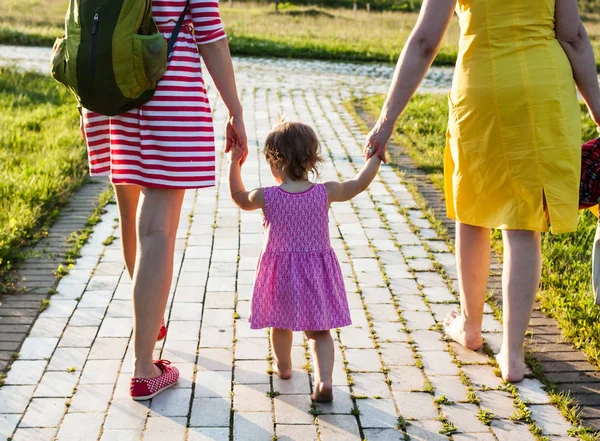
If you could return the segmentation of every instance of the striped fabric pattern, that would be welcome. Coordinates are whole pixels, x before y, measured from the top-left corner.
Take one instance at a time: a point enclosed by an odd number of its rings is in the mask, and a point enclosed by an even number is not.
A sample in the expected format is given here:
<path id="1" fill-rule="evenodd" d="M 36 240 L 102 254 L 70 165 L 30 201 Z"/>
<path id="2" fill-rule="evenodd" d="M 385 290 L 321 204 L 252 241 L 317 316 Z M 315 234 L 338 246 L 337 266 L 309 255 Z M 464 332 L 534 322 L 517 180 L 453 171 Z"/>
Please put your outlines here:
<path id="1" fill-rule="evenodd" d="M 117 116 L 109 117 L 83 109 L 84 128 L 88 149 L 91 176 L 110 175 L 113 184 L 131 184 L 157 188 L 197 188 L 215 186 L 215 147 L 212 115 L 203 79 L 197 44 L 208 44 L 226 37 L 220 17 L 217 0 L 190 0 L 186 21 L 180 32 L 169 61 L 167 72 L 159 82 L 153 99 L 141 107 Z M 166 40 L 170 37 L 170 32 L 186 4 L 186 0 L 153 0 L 153 15 Z"/>

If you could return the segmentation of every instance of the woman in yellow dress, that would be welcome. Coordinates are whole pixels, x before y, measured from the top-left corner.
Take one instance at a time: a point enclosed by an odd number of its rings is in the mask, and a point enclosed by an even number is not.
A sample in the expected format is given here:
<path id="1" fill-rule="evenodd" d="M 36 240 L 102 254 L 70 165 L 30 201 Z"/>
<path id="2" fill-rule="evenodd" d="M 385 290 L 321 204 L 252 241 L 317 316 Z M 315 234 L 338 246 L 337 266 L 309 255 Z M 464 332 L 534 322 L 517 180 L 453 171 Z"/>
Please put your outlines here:
<path id="1" fill-rule="evenodd" d="M 551 230 L 556 233 L 575 231 L 578 219 L 578 194 L 581 158 L 580 118 L 575 85 L 577 85 L 595 122 L 600 122 L 600 92 L 592 48 L 578 13 L 576 0 L 425 0 L 416 26 L 400 57 L 391 87 L 377 123 L 367 137 L 365 152 L 385 158 L 385 145 L 391 136 L 395 122 L 416 90 L 434 59 L 455 10 L 459 17 L 461 33 L 455 75 L 449 99 L 450 112 L 445 159 L 445 190 L 448 216 L 456 220 L 456 246 L 461 306 L 461 313 L 451 313 L 444 322 L 447 335 L 469 349 L 477 350 L 482 344 L 481 330 L 486 284 L 490 267 L 490 228 L 502 229 L 504 244 L 503 296 L 504 331 L 503 346 L 497 358 L 504 378 L 510 381 L 522 381 L 526 371 L 523 344 L 541 274 L 541 255 L 540 232 Z"/>

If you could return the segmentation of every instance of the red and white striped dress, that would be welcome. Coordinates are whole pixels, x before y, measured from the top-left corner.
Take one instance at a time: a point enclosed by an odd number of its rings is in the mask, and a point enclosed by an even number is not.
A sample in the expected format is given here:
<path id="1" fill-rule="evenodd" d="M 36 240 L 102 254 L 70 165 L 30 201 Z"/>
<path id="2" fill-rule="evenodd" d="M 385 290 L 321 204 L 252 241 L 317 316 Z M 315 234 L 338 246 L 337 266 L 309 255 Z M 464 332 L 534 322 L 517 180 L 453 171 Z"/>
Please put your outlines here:
<path id="1" fill-rule="evenodd" d="M 226 37 L 220 17 L 217 0 L 190 0 L 186 17 L 171 55 L 166 73 L 158 83 L 152 100 L 138 108 L 117 116 L 109 117 L 83 109 L 84 129 L 86 136 L 91 176 L 110 175 L 113 184 L 134 184 L 147 187 L 187 189 L 215 186 L 215 145 L 212 115 L 202 75 L 201 62 L 197 44 L 208 44 Z M 153 16 L 165 38 L 169 39 L 171 30 L 183 11 L 187 0 L 152 0 Z"/>

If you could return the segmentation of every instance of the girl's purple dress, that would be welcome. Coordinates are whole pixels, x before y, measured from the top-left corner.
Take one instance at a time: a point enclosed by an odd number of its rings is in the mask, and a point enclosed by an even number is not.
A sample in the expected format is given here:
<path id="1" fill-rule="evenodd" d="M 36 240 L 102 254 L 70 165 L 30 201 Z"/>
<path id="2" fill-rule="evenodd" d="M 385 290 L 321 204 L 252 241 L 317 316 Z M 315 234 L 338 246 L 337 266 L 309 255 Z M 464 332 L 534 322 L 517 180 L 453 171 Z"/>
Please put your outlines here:
<path id="1" fill-rule="evenodd" d="M 330 242 L 328 223 L 329 202 L 326 187 L 322 184 L 315 184 L 308 190 L 301 193 L 289 193 L 278 187 L 264 188 L 265 208 L 264 212 L 265 244 L 259 257 L 249 319 L 252 329 L 271 327 L 296 331 L 313 330 L 327 330 L 350 325 L 351 321 L 341 269 Z"/>

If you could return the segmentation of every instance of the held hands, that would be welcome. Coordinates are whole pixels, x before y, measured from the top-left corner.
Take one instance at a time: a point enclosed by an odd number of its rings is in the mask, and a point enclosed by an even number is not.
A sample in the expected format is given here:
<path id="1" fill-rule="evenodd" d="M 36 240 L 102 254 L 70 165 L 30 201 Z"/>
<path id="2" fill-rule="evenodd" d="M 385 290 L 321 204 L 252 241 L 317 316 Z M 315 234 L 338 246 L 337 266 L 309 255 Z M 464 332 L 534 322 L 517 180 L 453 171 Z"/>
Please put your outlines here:
<path id="1" fill-rule="evenodd" d="M 246 131 L 242 116 L 230 116 L 227 122 L 226 131 L 226 140 L 225 153 L 231 153 L 230 157 L 232 161 L 238 161 L 240 165 L 243 165 L 248 155 L 248 149 Z"/>
<path id="2" fill-rule="evenodd" d="M 368 159 L 375 155 L 379 157 L 382 162 L 386 163 L 386 145 L 392 133 L 393 126 L 389 127 L 386 125 L 378 122 L 367 136 L 364 150 L 364 154 L 367 160 Z"/>

